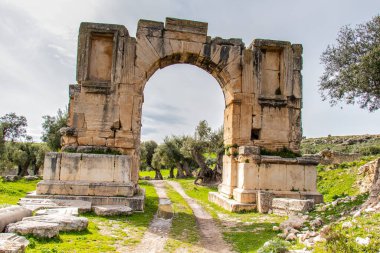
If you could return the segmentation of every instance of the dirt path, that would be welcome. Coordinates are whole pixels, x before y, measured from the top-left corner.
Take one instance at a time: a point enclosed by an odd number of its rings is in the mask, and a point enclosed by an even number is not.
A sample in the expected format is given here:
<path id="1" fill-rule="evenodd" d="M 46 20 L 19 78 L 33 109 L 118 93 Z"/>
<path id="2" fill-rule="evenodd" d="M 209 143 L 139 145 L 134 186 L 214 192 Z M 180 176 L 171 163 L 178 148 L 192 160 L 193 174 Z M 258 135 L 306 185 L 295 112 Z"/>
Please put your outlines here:
<path id="1" fill-rule="evenodd" d="M 148 231 L 146 231 L 143 238 L 138 246 L 133 250 L 128 252 L 143 253 L 153 253 L 164 252 L 164 247 L 166 243 L 172 222 L 172 219 L 165 219 L 159 218 L 157 213 L 154 218 L 149 227 Z M 164 203 L 166 206 L 169 200 L 166 194 L 165 185 L 165 181 L 157 181 L 154 180 L 150 181 L 154 186 L 156 191 L 159 198 L 159 203 Z"/>
<path id="2" fill-rule="evenodd" d="M 172 181 L 167 181 L 186 201 L 192 209 L 196 219 L 198 227 L 200 231 L 201 235 L 201 243 L 203 248 L 208 252 L 221 252 L 225 253 L 229 252 L 233 252 L 228 244 L 224 241 L 221 233 L 219 229 L 215 224 L 211 215 L 204 210 L 196 201 L 188 196 L 184 191 L 180 184 L 176 182 Z"/>

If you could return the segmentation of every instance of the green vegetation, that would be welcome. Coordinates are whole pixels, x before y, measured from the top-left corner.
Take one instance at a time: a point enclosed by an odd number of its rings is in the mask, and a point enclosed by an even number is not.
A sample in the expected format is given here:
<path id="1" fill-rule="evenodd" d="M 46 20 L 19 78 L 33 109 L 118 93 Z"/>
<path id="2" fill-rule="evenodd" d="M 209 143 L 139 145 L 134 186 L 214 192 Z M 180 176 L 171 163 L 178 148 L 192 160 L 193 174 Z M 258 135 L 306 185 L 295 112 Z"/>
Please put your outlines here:
<path id="1" fill-rule="evenodd" d="M 172 225 L 168 240 L 165 246 L 165 251 L 173 252 L 180 248 L 182 249 L 186 248 L 190 248 L 194 245 L 198 243 L 200 239 L 198 232 L 196 221 L 191 209 L 185 200 L 181 197 L 179 193 L 175 191 L 172 187 L 167 184 L 167 194 L 173 204 L 174 217 L 173 218 Z"/>
<path id="2" fill-rule="evenodd" d="M 317 182 L 318 184 L 318 190 L 324 197 L 324 202 L 330 202 L 338 198 L 346 196 L 353 196 L 358 194 L 358 187 L 356 183 L 359 179 L 357 173 L 359 167 L 365 164 L 370 161 L 376 158 L 372 156 L 370 157 L 363 157 L 361 160 L 347 163 L 342 163 L 336 166 L 332 165 L 327 166 L 319 165 L 317 166 L 318 176 Z"/>
<path id="3" fill-rule="evenodd" d="M 17 204 L 18 200 L 23 197 L 29 192 L 34 191 L 36 188 L 36 184 L 40 181 L 38 180 L 28 181 L 24 179 L 14 182 L 4 182 L 3 179 L 0 179 L 0 204 L 13 204 L 11 205 Z"/>
<path id="4" fill-rule="evenodd" d="M 139 176 L 140 178 L 144 178 L 144 177 L 148 176 L 152 179 L 154 179 L 155 175 L 155 171 L 151 170 L 147 170 L 143 171 L 139 171 Z M 168 179 L 170 176 L 170 169 L 163 169 L 162 168 L 161 173 L 164 179 Z M 174 173 L 178 172 L 177 171 L 177 169 L 174 169 Z"/>
<path id="5" fill-rule="evenodd" d="M 260 152 L 261 152 L 261 156 L 262 155 L 279 156 L 283 158 L 296 158 L 300 156 L 300 154 L 294 152 L 284 147 L 283 148 L 277 151 L 269 151 L 265 149 L 262 148 Z"/>
<path id="6" fill-rule="evenodd" d="M 315 154 L 321 151 L 328 149 L 332 151 L 347 153 L 358 153 L 364 156 L 380 154 L 380 135 L 362 135 L 358 136 L 332 136 L 317 138 L 313 138 L 303 139 L 301 143 L 301 154 Z"/>

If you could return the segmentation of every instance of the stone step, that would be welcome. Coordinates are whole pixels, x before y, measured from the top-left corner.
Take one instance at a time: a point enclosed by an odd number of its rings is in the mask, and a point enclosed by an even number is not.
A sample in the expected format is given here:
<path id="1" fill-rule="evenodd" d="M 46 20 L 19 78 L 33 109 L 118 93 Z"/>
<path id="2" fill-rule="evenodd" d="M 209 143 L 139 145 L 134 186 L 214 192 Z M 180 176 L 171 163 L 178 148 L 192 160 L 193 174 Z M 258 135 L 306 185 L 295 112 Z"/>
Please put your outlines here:
<path id="1" fill-rule="evenodd" d="M 71 199 L 69 199 L 39 198 L 29 197 L 30 195 L 29 196 L 28 194 L 28 198 L 21 198 L 18 204 L 28 209 L 33 211 L 37 211 L 43 209 L 49 209 L 67 207 L 74 207 L 78 208 L 79 213 L 91 212 L 91 202 L 87 201 Z"/>
<path id="2" fill-rule="evenodd" d="M 78 216 L 78 207 L 64 207 L 62 208 L 44 209 L 39 210 L 34 214 L 38 216 L 41 215 L 53 215 L 72 216 Z"/>

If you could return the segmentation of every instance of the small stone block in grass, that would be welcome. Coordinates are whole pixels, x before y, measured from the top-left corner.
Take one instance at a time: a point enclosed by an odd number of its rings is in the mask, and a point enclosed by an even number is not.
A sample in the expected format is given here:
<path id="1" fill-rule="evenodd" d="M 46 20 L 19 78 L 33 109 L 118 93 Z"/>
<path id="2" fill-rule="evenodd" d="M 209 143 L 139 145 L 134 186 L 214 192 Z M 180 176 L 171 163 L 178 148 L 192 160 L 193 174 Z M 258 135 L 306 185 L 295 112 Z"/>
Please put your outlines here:
<path id="1" fill-rule="evenodd" d="M 59 226 L 61 226 L 57 223 L 44 222 L 32 221 L 18 221 L 20 222 L 9 224 L 5 230 L 9 233 L 16 233 L 22 235 L 31 235 L 42 238 L 51 238 L 57 236 L 59 232 Z"/>
<path id="2" fill-rule="evenodd" d="M 103 216 L 109 216 L 126 215 L 130 215 L 134 212 L 133 211 L 130 207 L 122 205 L 105 205 L 101 206 L 94 206 L 93 209 L 96 215 Z"/>

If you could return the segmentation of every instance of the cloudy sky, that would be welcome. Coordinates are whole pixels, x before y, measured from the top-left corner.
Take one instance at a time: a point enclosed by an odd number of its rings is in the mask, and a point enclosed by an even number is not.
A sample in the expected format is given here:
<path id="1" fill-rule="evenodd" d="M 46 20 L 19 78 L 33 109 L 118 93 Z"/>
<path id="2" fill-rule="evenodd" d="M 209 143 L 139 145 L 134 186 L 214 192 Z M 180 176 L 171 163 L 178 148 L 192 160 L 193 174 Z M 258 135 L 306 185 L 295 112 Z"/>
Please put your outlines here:
<path id="1" fill-rule="evenodd" d="M 294 0 L 269 0 L 265 1 L 247 0 L 228 1 L 220 0 L 126 0 L 122 1 L 92 0 L 85 1 L 75 0 L 60 1 L 26 0 L 0 0 L 0 115 L 12 112 L 26 116 L 29 123 L 28 131 L 37 142 L 41 134 L 42 115 L 54 115 L 59 108 L 64 108 L 68 102 L 68 84 L 75 83 L 76 48 L 79 24 L 83 21 L 122 24 L 126 26 L 131 36 L 135 36 L 138 19 L 147 19 L 164 21 L 167 16 L 208 22 L 208 34 L 213 37 L 242 38 L 247 46 L 256 38 L 287 40 L 293 43 L 302 43 L 304 48 L 303 93 L 303 124 L 304 136 L 310 137 L 325 136 L 329 134 L 336 135 L 380 133 L 380 112 L 370 113 L 355 106 L 342 105 L 331 108 L 327 102 L 322 102 L 318 90 L 318 82 L 323 70 L 319 58 L 323 50 L 330 44 L 334 43 L 339 28 L 344 25 L 353 25 L 367 21 L 380 12 L 380 0 L 374 0 L 324 0 L 316 1 Z M 145 91 L 145 102 L 143 108 L 143 140 L 153 139 L 160 141 L 165 135 L 191 133 L 199 121 L 205 118 L 214 129 L 222 125 L 224 104 L 222 92 L 215 79 L 203 70 L 189 65 L 174 65 L 156 72 L 148 82 Z"/>

